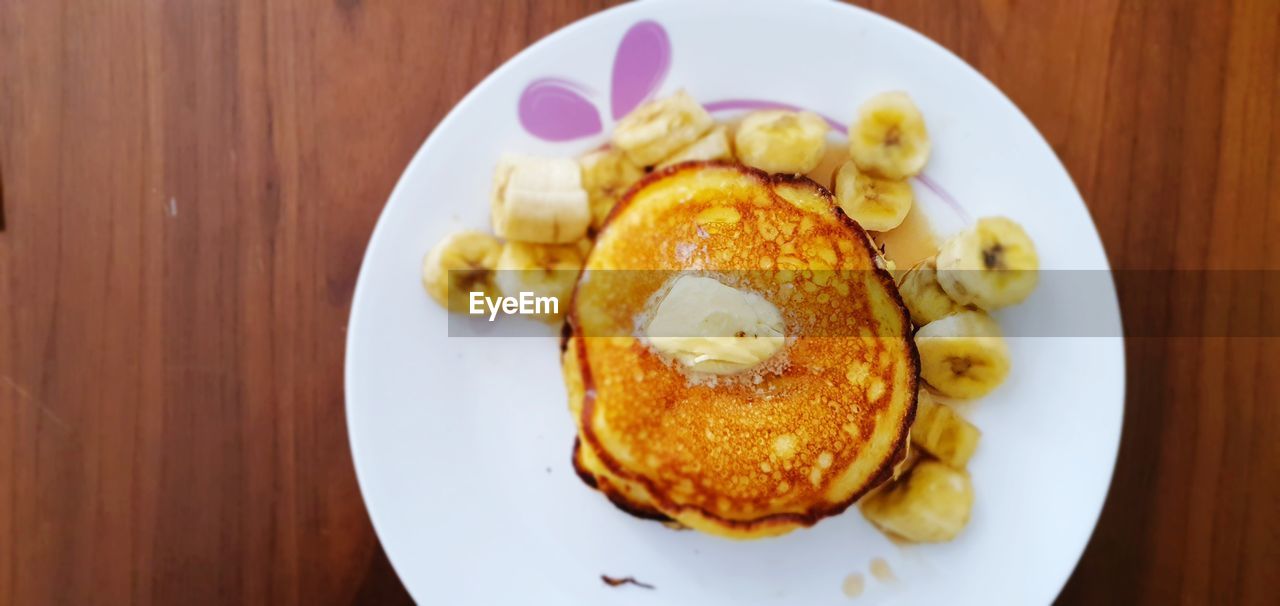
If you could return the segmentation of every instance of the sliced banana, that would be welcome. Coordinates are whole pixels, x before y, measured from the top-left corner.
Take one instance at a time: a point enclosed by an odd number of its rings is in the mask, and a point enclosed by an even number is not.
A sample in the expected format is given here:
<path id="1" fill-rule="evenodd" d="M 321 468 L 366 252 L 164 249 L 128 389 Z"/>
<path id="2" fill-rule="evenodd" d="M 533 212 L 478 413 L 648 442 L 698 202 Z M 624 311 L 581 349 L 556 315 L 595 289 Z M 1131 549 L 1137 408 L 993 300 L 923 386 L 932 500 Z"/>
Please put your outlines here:
<path id="1" fill-rule="evenodd" d="M 986 217 L 978 220 L 974 226 L 955 235 L 943 244 L 937 256 L 937 278 L 942 288 L 957 302 L 990 310 L 1019 303 L 1026 299 L 1037 286 L 1039 261 L 1035 246 L 1023 228 L 1012 220 L 1002 217 Z"/>
<path id="2" fill-rule="evenodd" d="M 861 171 L 853 161 L 846 161 L 836 174 L 835 189 L 837 201 L 842 210 L 866 230 L 881 232 L 888 231 L 901 225 L 914 203 L 914 193 L 908 181 L 883 179 Z"/>
<path id="3" fill-rule="evenodd" d="M 969 521 L 974 498 L 971 481 L 967 473 L 934 460 L 921 459 L 905 477 L 864 499 L 860 506 L 863 515 L 876 526 L 898 537 L 915 542 L 943 542 L 952 540 L 963 530 Z"/>
<path id="4" fill-rule="evenodd" d="M 614 148 L 607 148 L 588 153 L 579 160 L 582 172 L 582 184 L 588 194 L 592 228 L 599 230 L 609 214 L 630 187 L 644 175 L 643 169 L 633 163 L 620 151 Z"/>
<path id="5" fill-rule="evenodd" d="M 551 158 L 527 156 L 504 155 L 495 170 L 491 206 L 493 229 L 499 237 L 522 242 L 547 243 L 560 243 L 573 242 L 584 236 L 591 219 L 588 202 L 588 195 L 582 184 L 582 174 L 577 162 L 567 158 Z"/>
<path id="6" fill-rule="evenodd" d="M 983 312 L 974 310 L 964 310 L 927 324 L 917 331 L 915 338 L 920 360 L 921 376 L 926 382 L 943 395 L 958 398 L 975 398 L 987 394 L 1003 382 L 1010 370 L 1010 354 L 997 323 Z"/>
<path id="7" fill-rule="evenodd" d="M 903 447 L 906 451 L 902 459 L 894 465 L 891 477 L 892 480 L 897 480 L 905 476 L 920 459 L 920 448 L 915 448 L 909 440 Z"/>
<path id="8" fill-rule="evenodd" d="M 469 292 L 476 291 L 492 294 L 494 288 L 491 279 L 502 249 L 502 244 L 490 234 L 473 231 L 459 231 L 446 236 L 425 256 L 422 268 L 422 280 L 424 288 L 433 299 L 450 311 L 464 314 L 468 308 Z"/>
<path id="9" fill-rule="evenodd" d="M 750 113 L 742 121 L 737 130 L 734 141 L 738 156 L 742 163 L 770 173 L 801 174 L 814 170 L 823 159 L 829 126 L 823 118 L 811 112 L 779 110 L 767 110 Z"/>
<path id="10" fill-rule="evenodd" d="M 687 146 L 661 162 L 657 167 L 660 168 L 682 162 L 691 161 L 732 160 L 733 154 L 729 140 L 727 128 L 723 126 L 717 126 L 693 143 Z"/>
<path id="11" fill-rule="evenodd" d="M 964 419 L 951 407 L 936 401 L 927 391 L 920 390 L 915 421 L 911 430 L 911 442 L 943 462 L 957 469 L 964 469 L 976 449 L 982 434 L 976 427 Z"/>
<path id="12" fill-rule="evenodd" d="M 714 125 L 712 117 L 701 105 L 684 91 L 679 91 L 668 97 L 649 101 L 641 105 L 617 123 L 612 136 L 613 145 L 623 151 L 632 162 L 641 167 L 653 166 L 674 153 L 696 141 Z"/>
<path id="13" fill-rule="evenodd" d="M 957 303 L 944 291 L 938 282 L 936 274 L 936 257 L 930 257 L 918 263 L 900 277 L 898 288 L 915 326 L 919 327 L 952 314 L 963 310 L 964 306 Z"/>
<path id="14" fill-rule="evenodd" d="M 908 95 L 902 92 L 887 92 L 872 97 L 859 108 L 857 119 L 849 126 L 850 156 L 862 170 L 884 178 L 899 180 L 919 174 L 928 160 L 931 145 L 922 114 Z"/>
<path id="15" fill-rule="evenodd" d="M 494 280 L 500 292 L 506 297 L 519 297 L 526 292 L 535 297 L 554 297 L 557 301 L 557 313 L 544 315 L 543 320 L 554 321 L 562 317 L 567 307 L 584 259 L 583 247 L 578 243 L 557 245 L 551 244 L 539 244 L 509 241 L 503 247 L 497 260 Z"/>

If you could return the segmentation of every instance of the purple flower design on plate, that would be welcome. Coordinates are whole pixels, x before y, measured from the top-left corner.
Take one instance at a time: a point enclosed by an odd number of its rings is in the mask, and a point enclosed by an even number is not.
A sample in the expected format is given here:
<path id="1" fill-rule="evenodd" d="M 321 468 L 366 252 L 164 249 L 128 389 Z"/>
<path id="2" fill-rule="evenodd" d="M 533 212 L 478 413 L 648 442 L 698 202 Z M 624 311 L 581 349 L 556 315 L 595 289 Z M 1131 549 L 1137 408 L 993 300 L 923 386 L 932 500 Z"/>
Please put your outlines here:
<path id="1" fill-rule="evenodd" d="M 518 104 L 518 115 L 525 130 L 543 140 L 557 142 L 573 140 L 599 134 L 603 129 L 598 109 L 589 99 L 585 87 L 564 79 L 544 78 L 530 83 L 523 91 Z M 614 58 L 611 92 L 612 117 L 617 121 L 650 97 L 660 86 L 669 70 L 671 59 L 671 45 L 665 29 L 655 21 L 642 21 L 632 26 L 623 36 Z"/>
<path id="2" fill-rule="evenodd" d="M 624 36 L 616 53 L 613 66 L 611 93 L 612 114 L 614 121 L 619 120 L 649 98 L 659 87 L 666 76 L 671 64 L 671 45 L 665 29 L 655 21 L 642 21 L 631 27 Z"/>
<path id="3" fill-rule="evenodd" d="M 584 97 L 584 87 L 562 79 L 544 78 L 530 83 L 521 95 L 518 107 L 519 118 L 526 131 L 541 139 L 556 142 L 574 140 L 599 133 L 603 129 L 599 114 L 594 105 Z"/>
<path id="4" fill-rule="evenodd" d="M 531 82 L 523 91 L 517 105 L 517 111 L 521 124 L 528 133 L 544 141 L 563 142 L 594 136 L 603 132 L 603 123 L 595 103 L 588 98 L 593 95 L 585 86 L 560 78 L 543 78 Z M 662 25 L 650 19 L 633 24 L 624 34 L 616 51 L 612 69 L 610 95 L 611 114 L 614 121 L 619 120 L 652 96 L 660 87 L 671 67 L 672 51 L 669 37 Z M 729 99 L 704 103 L 708 112 L 767 109 L 805 110 L 800 106 L 774 101 L 754 99 Z M 923 173 L 916 179 L 968 222 L 968 213 L 944 188 Z M 831 127 L 840 132 L 848 131 L 846 125 L 828 116 L 821 115 Z"/>

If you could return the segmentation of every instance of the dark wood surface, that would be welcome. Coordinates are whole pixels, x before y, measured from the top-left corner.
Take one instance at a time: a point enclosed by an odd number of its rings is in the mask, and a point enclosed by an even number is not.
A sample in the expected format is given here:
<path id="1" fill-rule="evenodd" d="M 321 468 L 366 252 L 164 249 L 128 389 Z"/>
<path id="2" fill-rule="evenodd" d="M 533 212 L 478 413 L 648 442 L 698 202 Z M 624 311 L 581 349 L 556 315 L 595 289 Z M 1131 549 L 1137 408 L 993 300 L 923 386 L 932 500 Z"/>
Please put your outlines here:
<path id="1" fill-rule="evenodd" d="M 0 604 L 404 603 L 408 600 L 374 537 L 355 482 L 344 427 L 341 371 L 347 312 L 363 248 L 381 206 L 411 155 L 451 106 L 492 69 L 539 37 L 602 7 L 594 1 L 495 2 L 398 0 L 1 0 L 0 5 L 0 173 L 4 231 L 0 233 Z M 1058 152 L 1088 202 L 1115 266 L 1280 269 L 1280 2 L 1275 1 L 876 1 L 869 5 L 948 46 L 990 78 L 1022 108 Z M 1142 338 L 1128 341 L 1128 409 L 1113 488 L 1092 543 L 1059 601 L 1071 604 L 1268 603 L 1280 576 L 1280 339 Z M 1169 301 L 1169 324 L 1194 334 L 1206 284 L 1194 280 L 1164 289 L 1124 293 L 1126 310 Z"/>

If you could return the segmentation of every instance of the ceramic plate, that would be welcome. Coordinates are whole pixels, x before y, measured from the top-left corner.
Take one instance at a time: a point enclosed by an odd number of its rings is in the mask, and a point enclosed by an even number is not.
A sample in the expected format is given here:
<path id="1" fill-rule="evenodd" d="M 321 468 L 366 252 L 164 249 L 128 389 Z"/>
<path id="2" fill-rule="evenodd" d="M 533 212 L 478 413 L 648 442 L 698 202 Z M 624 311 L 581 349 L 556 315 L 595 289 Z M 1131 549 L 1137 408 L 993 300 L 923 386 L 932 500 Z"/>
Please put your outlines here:
<path id="1" fill-rule="evenodd" d="M 936 545 L 897 546 L 867 524 L 855 509 L 780 538 L 741 543 L 670 529 L 623 514 L 576 478 L 569 460 L 575 429 L 566 407 L 553 328 L 546 338 L 449 338 L 445 312 L 423 293 L 418 278 L 422 255 L 447 232 L 460 227 L 487 229 L 491 170 L 502 151 L 574 156 L 601 144 L 617 118 L 645 98 L 684 89 L 724 118 L 749 107 L 796 106 L 818 112 L 837 124 L 850 119 L 861 100 L 888 89 L 909 91 L 928 121 L 934 152 L 915 190 L 940 236 L 982 215 L 1003 214 L 1022 222 L 1038 246 L 1045 270 L 1086 269 L 1105 276 L 1108 262 L 1086 207 L 1054 153 L 1025 117 L 994 86 L 952 54 L 922 36 L 875 14 L 833 2 L 651 1 L 622 6 L 577 22 L 531 46 L 485 79 L 444 119 L 412 160 L 381 215 L 362 265 L 350 319 L 346 371 L 347 418 L 357 474 L 374 526 L 395 568 L 417 601 L 436 604 L 848 604 L 842 585 L 849 575 L 863 575 L 865 586 L 855 603 L 1049 604 L 1068 578 L 1096 522 L 1111 477 L 1123 414 L 1124 364 L 1118 305 L 1109 279 L 1090 296 L 1093 331 L 1068 337 L 1043 328 L 1069 313 L 1048 278 L 1027 303 L 998 315 L 1013 349 L 1014 370 L 1005 385 L 966 411 L 984 436 L 970 467 L 977 497 L 970 525 L 955 542 Z M 600 576 L 633 577 L 654 587 L 607 586 Z M 872 560 L 884 560 L 894 579 L 873 576 Z"/>

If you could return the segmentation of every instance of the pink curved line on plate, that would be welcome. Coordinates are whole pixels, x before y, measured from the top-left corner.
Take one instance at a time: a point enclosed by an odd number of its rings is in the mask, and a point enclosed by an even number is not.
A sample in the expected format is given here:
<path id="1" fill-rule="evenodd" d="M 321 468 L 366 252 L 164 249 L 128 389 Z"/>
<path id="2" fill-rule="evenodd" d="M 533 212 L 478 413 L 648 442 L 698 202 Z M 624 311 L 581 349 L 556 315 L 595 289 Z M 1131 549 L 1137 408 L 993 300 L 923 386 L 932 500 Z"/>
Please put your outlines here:
<path id="1" fill-rule="evenodd" d="M 729 99 L 704 104 L 704 108 L 709 112 L 740 110 L 780 109 L 791 111 L 811 111 L 798 106 L 785 103 L 764 100 L 742 99 Z M 847 126 L 831 117 L 819 114 L 833 129 L 842 132 L 847 131 Z"/>
<path id="2" fill-rule="evenodd" d="M 920 173 L 915 179 L 936 195 L 962 218 L 965 223 L 971 223 L 972 219 L 962 205 L 946 190 L 941 185 L 934 181 L 924 173 Z"/>

